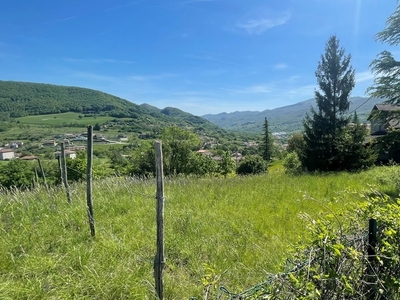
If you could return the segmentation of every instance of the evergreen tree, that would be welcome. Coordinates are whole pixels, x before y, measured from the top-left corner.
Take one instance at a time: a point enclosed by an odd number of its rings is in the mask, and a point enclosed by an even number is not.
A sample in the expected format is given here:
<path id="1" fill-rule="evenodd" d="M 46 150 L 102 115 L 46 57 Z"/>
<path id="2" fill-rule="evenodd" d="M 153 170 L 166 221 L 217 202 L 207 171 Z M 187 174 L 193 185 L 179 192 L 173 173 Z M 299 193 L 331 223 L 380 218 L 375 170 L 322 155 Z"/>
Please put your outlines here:
<path id="1" fill-rule="evenodd" d="M 94 131 L 100 131 L 101 129 L 101 127 L 99 123 L 96 123 L 93 128 Z"/>
<path id="2" fill-rule="evenodd" d="M 235 161 L 232 159 L 230 151 L 224 151 L 222 155 L 222 158 L 220 162 L 219 163 L 219 171 L 224 177 L 228 177 L 226 176 L 231 173 L 235 170 L 236 166 L 235 165 Z"/>
<path id="3" fill-rule="evenodd" d="M 342 169 L 347 159 L 343 160 L 343 153 L 340 153 L 339 143 L 343 138 L 349 119 L 346 114 L 349 108 L 349 96 L 355 85 L 355 70 L 350 66 L 351 55 L 345 55 L 345 50 L 339 46 L 339 39 L 335 36 L 331 36 L 327 42 L 324 55 L 321 55 L 321 60 L 315 73 L 319 87 L 315 92 L 317 110 L 311 107 L 311 116 L 307 114 L 303 123 L 304 125 L 305 154 L 302 158 L 303 166 L 312 171 L 317 170 L 328 171 Z"/>
<path id="4" fill-rule="evenodd" d="M 340 160 L 342 161 L 341 169 L 346 170 L 354 170 L 365 169 L 373 165 L 377 157 L 375 153 L 370 145 L 365 143 L 366 136 L 368 135 L 368 131 L 365 125 L 360 123 L 355 111 L 354 114 L 351 126 L 348 126 L 338 142 L 339 154 L 340 152 L 341 156 Z"/>
<path id="5" fill-rule="evenodd" d="M 273 140 L 270 132 L 269 131 L 268 121 L 266 117 L 265 118 L 263 126 L 264 133 L 263 131 L 262 146 L 262 157 L 264 160 L 269 161 L 271 160 L 273 144 Z"/>

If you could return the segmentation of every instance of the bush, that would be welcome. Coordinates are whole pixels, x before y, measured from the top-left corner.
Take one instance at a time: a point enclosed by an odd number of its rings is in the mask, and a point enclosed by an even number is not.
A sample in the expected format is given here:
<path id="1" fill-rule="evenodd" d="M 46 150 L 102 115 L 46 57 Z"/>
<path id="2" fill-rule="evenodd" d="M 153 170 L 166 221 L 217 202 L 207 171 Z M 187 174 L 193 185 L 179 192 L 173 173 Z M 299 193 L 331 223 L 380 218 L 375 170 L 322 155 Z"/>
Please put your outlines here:
<path id="1" fill-rule="evenodd" d="M 288 174 L 296 175 L 301 173 L 302 171 L 302 166 L 299 158 L 297 153 L 295 152 L 291 152 L 287 154 L 284 160 L 283 165 L 285 169 L 285 172 Z"/>
<path id="2" fill-rule="evenodd" d="M 240 164 L 236 171 L 238 175 L 243 175 L 258 174 L 265 173 L 267 170 L 267 164 L 263 159 L 261 156 L 255 155 L 253 156 L 247 156 Z"/>
<path id="3" fill-rule="evenodd" d="M 5 164 L 0 167 L 0 185 L 7 188 L 16 187 L 22 189 L 28 188 L 33 184 L 34 174 L 31 163 L 27 161 L 16 159 L 12 159 L 9 163 Z"/>

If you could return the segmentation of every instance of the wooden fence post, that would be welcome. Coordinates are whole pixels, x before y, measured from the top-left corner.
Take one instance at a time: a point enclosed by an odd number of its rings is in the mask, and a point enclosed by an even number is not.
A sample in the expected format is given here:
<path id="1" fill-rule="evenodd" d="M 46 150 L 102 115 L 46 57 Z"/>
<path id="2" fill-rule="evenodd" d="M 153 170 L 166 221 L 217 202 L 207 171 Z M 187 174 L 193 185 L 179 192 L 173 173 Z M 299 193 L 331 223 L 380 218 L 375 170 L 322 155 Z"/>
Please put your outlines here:
<path id="1" fill-rule="evenodd" d="M 59 173 L 60 183 L 62 185 L 64 181 L 63 180 L 63 170 L 62 166 L 61 151 L 60 154 L 57 158 L 58 162 Z"/>
<path id="2" fill-rule="evenodd" d="M 44 169 L 41 162 L 40 158 L 37 158 L 38 164 L 42 174 L 45 187 L 47 191 L 49 191 L 49 187 L 48 187 L 45 174 Z"/>
<path id="3" fill-rule="evenodd" d="M 67 169 L 65 155 L 65 151 L 64 144 L 65 143 L 61 142 L 61 160 L 63 171 L 63 180 L 67 195 L 67 200 L 71 205 L 71 197 L 68 183 L 67 174 Z"/>
<path id="4" fill-rule="evenodd" d="M 369 261 L 374 261 L 375 259 L 375 249 L 377 238 L 377 223 L 375 219 L 370 219 L 369 222 L 369 227 L 368 246 L 368 257 Z"/>
<path id="5" fill-rule="evenodd" d="M 161 141 L 155 141 L 155 152 L 156 174 L 157 189 L 156 198 L 157 203 L 156 206 L 157 237 L 157 252 L 154 261 L 154 266 L 155 286 L 158 297 L 161 300 L 163 300 L 164 289 L 163 276 L 164 267 L 165 263 L 164 252 L 164 191 L 163 165 L 162 146 Z"/>
<path id="6" fill-rule="evenodd" d="M 38 176 L 37 169 L 35 166 L 34 170 L 34 174 L 35 176 L 33 181 L 34 187 L 35 188 L 37 188 L 39 185 L 39 181 Z"/>
<path id="7" fill-rule="evenodd" d="M 367 280 L 370 286 L 367 293 L 367 300 L 372 299 L 370 300 L 376 299 L 377 291 L 376 286 L 377 282 L 375 266 L 376 264 L 376 253 L 375 249 L 377 241 L 377 221 L 371 218 L 369 221 L 369 225 L 368 246 L 368 250 L 367 248 L 368 255 Z"/>
<path id="8" fill-rule="evenodd" d="M 86 175 L 87 189 L 87 210 L 90 228 L 92 238 L 93 237 L 95 237 L 95 232 L 94 215 L 93 211 L 92 192 L 92 177 L 93 155 L 93 129 L 92 125 L 89 125 L 87 129 L 88 136 L 87 143 L 87 171 Z"/>

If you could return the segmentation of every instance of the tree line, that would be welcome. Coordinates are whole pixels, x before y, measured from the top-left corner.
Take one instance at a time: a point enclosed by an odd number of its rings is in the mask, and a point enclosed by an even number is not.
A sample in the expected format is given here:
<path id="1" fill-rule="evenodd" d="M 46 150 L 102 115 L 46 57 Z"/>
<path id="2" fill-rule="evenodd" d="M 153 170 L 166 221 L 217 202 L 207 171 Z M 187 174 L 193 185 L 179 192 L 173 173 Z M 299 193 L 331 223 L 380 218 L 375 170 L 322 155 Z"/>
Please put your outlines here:
<path id="1" fill-rule="evenodd" d="M 163 128 L 158 138 L 163 142 L 163 152 L 164 172 L 166 176 L 180 176 L 184 175 L 199 176 L 229 176 L 233 174 L 245 175 L 250 174 L 259 174 L 267 171 L 267 162 L 258 154 L 257 149 L 247 153 L 246 157 L 235 161 L 230 150 L 226 149 L 213 150 L 213 157 L 211 152 L 202 153 L 198 152 L 204 142 L 194 133 L 175 126 Z M 112 148 L 108 150 L 95 150 L 93 154 L 99 158 L 94 160 L 93 175 L 95 179 L 104 178 L 110 176 L 130 176 L 144 178 L 154 177 L 155 173 L 155 153 L 153 140 L 142 140 L 125 154 L 121 149 Z M 42 177 L 46 177 L 48 183 L 56 185 L 61 184 L 57 160 L 48 158 L 42 161 L 45 175 L 38 169 L 36 161 L 27 161 L 19 159 L 15 159 L 0 165 L 0 186 L 7 188 L 15 187 L 20 188 L 29 188 L 43 181 Z M 85 151 L 80 151 L 75 159 L 67 159 L 68 181 L 73 182 L 85 181 L 87 160 Z"/>

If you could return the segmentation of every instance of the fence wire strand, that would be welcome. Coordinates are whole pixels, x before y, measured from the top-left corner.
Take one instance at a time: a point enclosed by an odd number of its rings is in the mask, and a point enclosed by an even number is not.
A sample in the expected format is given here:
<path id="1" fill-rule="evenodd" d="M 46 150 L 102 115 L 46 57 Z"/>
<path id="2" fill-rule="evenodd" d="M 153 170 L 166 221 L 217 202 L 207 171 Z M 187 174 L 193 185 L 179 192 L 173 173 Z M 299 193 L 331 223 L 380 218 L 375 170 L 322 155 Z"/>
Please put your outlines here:
<path id="1" fill-rule="evenodd" d="M 273 274 L 269 275 L 265 281 L 258 284 L 239 293 L 234 293 L 224 286 L 218 287 L 217 300 L 221 300 L 228 296 L 227 300 L 237 300 L 254 299 L 255 295 L 259 299 L 263 299 L 267 297 L 270 293 L 269 289 L 271 285 L 286 278 L 290 275 L 300 271 L 307 267 L 309 268 L 314 265 L 317 261 L 316 257 L 315 259 L 316 250 L 314 254 L 312 253 L 314 249 L 310 249 L 308 254 L 309 254 L 310 259 L 306 261 L 301 262 L 295 262 L 289 259 L 286 260 L 286 271 L 277 274 Z M 361 251 L 366 247 L 368 240 L 368 232 L 367 232 L 360 235 L 344 236 L 342 242 L 348 246 L 352 246 Z M 192 300 L 196 300 L 196 298 L 189 298 Z"/>

